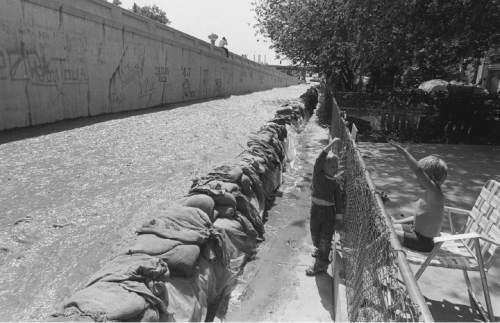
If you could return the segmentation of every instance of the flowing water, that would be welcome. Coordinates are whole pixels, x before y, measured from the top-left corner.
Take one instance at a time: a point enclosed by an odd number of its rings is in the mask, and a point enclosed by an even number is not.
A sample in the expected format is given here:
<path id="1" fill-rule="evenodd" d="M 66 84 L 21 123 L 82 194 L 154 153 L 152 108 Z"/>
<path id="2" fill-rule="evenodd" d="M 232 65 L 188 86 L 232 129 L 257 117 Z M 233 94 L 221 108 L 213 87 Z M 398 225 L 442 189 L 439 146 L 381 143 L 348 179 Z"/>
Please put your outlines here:
<path id="1" fill-rule="evenodd" d="M 306 84 L 189 105 L 167 110 L 138 114 L 123 115 L 118 118 L 82 125 L 76 120 L 45 127 L 37 136 L 29 135 L 30 129 L 0 134 L 0 181 L 0 320 L 42 320 L 54 311 L 54 306 L 83 286 L 88 277 L 132 238 L 135 229 L 148 217 L 166 208 L 186 193 L 193 177 L 204 174 L 212 167 L 234 157 L 242 151 L 250 133 L 261 127 L 274 113 L 285 100 L 296 99 L 307 90 Z"/>

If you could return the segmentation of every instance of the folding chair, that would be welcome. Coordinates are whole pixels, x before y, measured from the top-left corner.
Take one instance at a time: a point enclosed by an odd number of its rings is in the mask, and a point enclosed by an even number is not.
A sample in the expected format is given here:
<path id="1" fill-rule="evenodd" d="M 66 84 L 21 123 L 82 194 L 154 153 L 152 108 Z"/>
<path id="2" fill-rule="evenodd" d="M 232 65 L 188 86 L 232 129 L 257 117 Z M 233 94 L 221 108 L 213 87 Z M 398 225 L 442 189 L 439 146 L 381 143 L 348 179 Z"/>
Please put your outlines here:
<path id="1" fill-rule="evenodd" d="M 483 188 L 474 206 L 471 211 L 449 207 L 445 207 L 445 212 L 448 216 L 452 233 L 441 233 L 441 236 L 434 238 L 435 248 L 428 254 L 407 249 L 407 258 L 410 263 L 422 264 L 415 275 L 417 281 L 428 266 L 434 266 L 462 270 L 472 306 L 477 308 L 485 320 L 495 321 L 495 317 L 493 312 L 486 274 L 488 270 L 493 264 L 496 257 L 500 252 L 500 241 L 497 240 L 500 235 L 500 185 L 497 181 L 489 180 Z M 471 283 L 467 271 L 479 271 L 487 310 L 487 314 L 472 289 Z M 468 217 L 465 227 L 460 233 L 455 230 L 453 215 L 459 215 Z"/>

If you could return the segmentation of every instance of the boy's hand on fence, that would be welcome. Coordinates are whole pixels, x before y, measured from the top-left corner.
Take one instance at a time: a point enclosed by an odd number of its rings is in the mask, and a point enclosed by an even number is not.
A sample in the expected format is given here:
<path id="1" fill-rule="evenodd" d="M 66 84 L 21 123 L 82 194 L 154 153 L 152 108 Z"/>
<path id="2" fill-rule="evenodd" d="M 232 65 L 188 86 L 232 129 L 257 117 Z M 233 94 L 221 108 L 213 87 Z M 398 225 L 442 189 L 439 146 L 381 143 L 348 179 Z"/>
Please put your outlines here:
<path id="1" fill-rule="evenodd" d="M 338 146 L 341 142 L 341 139 L 336 137 L 324 148 L 324 151 L 329 151 L 330 149 L 338 147 Z"/>
<path id="2" fill-rule="evenodd" d="M 332 141 L 332 143 L 340 143 L 341 141 L 341 139 L 337 137 L 335 137 Z"/>

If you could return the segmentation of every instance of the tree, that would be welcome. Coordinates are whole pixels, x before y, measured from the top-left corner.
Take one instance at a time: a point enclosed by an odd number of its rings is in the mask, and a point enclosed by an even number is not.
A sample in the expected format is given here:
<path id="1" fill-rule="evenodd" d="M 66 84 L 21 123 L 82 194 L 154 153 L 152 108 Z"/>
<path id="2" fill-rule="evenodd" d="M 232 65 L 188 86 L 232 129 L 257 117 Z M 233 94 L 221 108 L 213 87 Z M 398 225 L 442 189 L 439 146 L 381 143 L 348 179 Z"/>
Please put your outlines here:
<path id="1" fill-rule="evenodd" d="M 117 6 L 121 6 L 122 2 L 119 0 L 113 0 L 113 5 Z"/>
<path id="2" fill-rule="evenodd" d="M 211 33 L 208 37 L 211 43 L 211 44 L 215 46 L 216 42 L 217 38 L 218 40 L 218 35 L 213 33 Z"/>
<path id="3" fill-rule="evenodd" d="M 166 16 L 166 12 L 161 9 L 156 5 L 140 7 L 135 2 L 131 10 L 135 13 L 149 18 L 159 22 L 163 24 L 169 25 L 171 22 Z"/>
<path id="4" fill-rule="evenodd" d="M 408 70 L 416 70 L 421 80 L 439 77 L 444 78 L 453 78 L 460 62 L 469 57 L 477 58 L 482 56 L 488 45 L 488 40 L 493 32 L 500 29 L 500 0 L 297 0 L 256 0 L 255 6 L 258 32 L 270 38 L 276 51 L 290 58 L 294 63 L 313 66 L 340 89 L 351 90 L 358 88 L 362 75 L 371 76 L 372 89 L 400 87 Z"/>

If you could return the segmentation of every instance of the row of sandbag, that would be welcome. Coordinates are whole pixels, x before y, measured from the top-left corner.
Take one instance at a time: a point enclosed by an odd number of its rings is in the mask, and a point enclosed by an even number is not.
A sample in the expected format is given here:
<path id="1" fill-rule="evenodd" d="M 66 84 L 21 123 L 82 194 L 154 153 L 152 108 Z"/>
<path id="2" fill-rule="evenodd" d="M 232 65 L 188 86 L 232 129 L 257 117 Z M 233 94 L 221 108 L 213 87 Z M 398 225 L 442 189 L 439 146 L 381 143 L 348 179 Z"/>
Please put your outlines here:
<path id="1" fill-rule="evenodd" d="M 59 313 L 54 315 L 54 320 L 75 321 L 86 319 L 97 321 L 211 321 L 217 316 L 222 318 L 226 311 L 230 295 L 236 284 L 238 275 L 247 260 L 255 253 L 258 242 L 264 239 L 264 214 L 270 207 L 275 192 L 281 184 L 281 174 L 290 155 L 291 147 L 287 134 L 291 125 L 300 126 L 308 116 L 307 109 L 299 101 L 284 106 L 277 112 L 273 121 L 266 124 L 248 140 L 246 149 L 232 161 L 215 168 L 205 176 L 195 179 L 189 193 L 179 204 L 153 217 L 139 228 L 134 241 L 119 255 L 110 261 L 88 281 L 84 288 L 76 293 L 65 302 Z"/>

